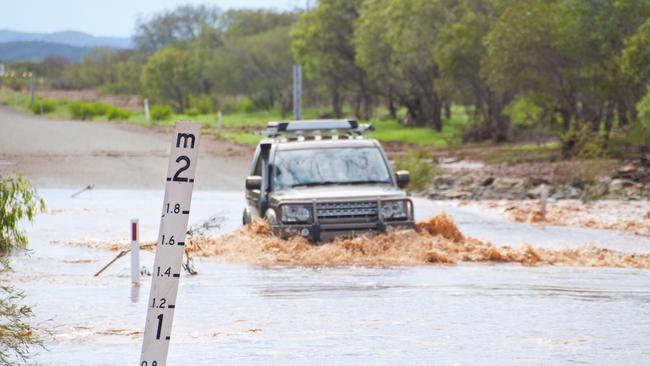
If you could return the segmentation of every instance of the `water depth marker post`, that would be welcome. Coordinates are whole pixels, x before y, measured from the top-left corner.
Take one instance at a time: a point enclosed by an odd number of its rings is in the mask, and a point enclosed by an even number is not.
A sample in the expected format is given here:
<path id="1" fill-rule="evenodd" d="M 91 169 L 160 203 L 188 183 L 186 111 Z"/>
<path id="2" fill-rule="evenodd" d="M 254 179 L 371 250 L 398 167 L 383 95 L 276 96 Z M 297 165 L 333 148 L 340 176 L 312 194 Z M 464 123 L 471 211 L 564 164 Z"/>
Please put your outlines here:
<path id="1" fill-rule="evenodd" d="M 147 315 L 141 357 L 138 366 L 165 366 L 169 347 L 173 319 L 182 263 L 193 186 L 198 154 L 198 146 L 200 134 L 200 124 L 179 121 L 173 134 L 160 227 L 156 249 L 149 300 L 147 304 Z"/>
<path id="2" fill-rule="evenodd" d="M 131 280 L 133 285 L 138 286 L 140 285 L 140 269 L 139 254 L 140 250 L 139 237 L 139 219 L 132 219 L 131 222 Z"/>

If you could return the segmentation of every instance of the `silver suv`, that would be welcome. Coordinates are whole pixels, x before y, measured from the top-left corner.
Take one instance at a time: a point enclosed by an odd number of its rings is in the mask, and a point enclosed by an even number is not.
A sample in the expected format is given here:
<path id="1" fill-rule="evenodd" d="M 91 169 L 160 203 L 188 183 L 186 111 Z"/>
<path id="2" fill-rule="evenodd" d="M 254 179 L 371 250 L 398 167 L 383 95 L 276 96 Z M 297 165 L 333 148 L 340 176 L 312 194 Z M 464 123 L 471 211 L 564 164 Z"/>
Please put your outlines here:
<path id="1" fill-rule="evenodd" d="M 378 141 L 364 136 L 365 131 L 373 130 L 372 125 L 359 125 L 356 120 L 316 120 L 312 121 L 268 122 L 267 130 L 261 132 L 269 136 L 257 145 L 251 168 L 251 175 L 246 178 L 246 192 L 247 206 L 243 214 L 243 223 L 247 224 L 257 217 L 261 217 L 268 221 L 276 235 L 281 237 L 300 236 L 314 242 L 330 240 L 338 236 L 351 236 L 371 231 L 380 232 L 389 227 L 409 228 L 413 226 L 413 204 L 403 189 L 408 185 L 410 177 L 407 171 L 392 172 L 387 157 Z"/>

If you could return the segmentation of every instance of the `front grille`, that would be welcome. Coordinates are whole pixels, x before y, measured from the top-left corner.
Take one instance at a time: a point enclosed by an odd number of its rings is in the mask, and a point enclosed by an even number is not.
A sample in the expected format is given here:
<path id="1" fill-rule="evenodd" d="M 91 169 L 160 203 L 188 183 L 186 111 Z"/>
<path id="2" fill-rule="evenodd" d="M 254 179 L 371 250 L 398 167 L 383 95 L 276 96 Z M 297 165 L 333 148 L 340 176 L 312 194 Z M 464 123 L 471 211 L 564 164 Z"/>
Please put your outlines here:
<path id="1" fill-rule="evenodd" d="M 377 205 L 377 201 L 370 201 L 368 202 L 347 202 L 325 203 L 316 203 L 316 216 L 319 221 L 342 219 L 346 221 L 350 220 L 366 222 L 367 221 L 376 220 L 378 215 Z"/>

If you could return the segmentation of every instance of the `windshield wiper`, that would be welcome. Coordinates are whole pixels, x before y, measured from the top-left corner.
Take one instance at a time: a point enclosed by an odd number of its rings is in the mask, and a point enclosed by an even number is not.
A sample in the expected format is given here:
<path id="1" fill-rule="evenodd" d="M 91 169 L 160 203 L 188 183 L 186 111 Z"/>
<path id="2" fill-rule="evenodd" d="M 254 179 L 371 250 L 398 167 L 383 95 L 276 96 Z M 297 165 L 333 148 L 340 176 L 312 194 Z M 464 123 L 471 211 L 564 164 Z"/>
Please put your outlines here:
<path id="1" fill-rule="evenodd" d="M 359 181 L 352 181 L 341 183 L 342 184 L 350 184 L 354 185 L 359 184 L 391 184 L 391 182 L 390 181 L 376 180 L 361 180 Z"/>
<path id="2" fill-rule="evenodd" d="M 392 183 L 388 181 L 376 180 L 362 180 L 358 181 L 329 181 L 313 182 L 301 183 L 290 186 L 293 188 L 298 187 L 310 187 L 324 185 L 347 185 L 370 184 L 388 184 Z"/>
<path id="3" fill-rule="evenodd" d="M 321 181 L 319 182 L 313 182 L 301 183 L 295 184 L 291 186 L 292 188 L 299 187 L 309 187 L 323 185 L 330 185 L 343 184 L 342 182 L 330 181 Z"/>

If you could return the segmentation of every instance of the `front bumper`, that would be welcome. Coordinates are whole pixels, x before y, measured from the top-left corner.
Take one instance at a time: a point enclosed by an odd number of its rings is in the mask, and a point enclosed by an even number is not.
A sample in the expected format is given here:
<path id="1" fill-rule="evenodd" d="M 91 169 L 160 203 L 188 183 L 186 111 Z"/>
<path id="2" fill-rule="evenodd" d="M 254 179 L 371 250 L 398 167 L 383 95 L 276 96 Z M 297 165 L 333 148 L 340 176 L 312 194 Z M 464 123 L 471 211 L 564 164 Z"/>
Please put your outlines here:
<path id="1" fill-rule="evenodd" d="M 330 241 L 337 237 L 352 237 L 370 233 L 379 233 L 384 232 L 388 229 L 408 229 L 414 226 L 414 220 L 405 220 L 397 222 L 382 222 L 382 221 L 367 223 L 322 224 L 316 223 L 312 224 L 278 225 L 272 225 L 273 233 L 280 238 L 285 239 L 292 237 L 299 236 L 303 237 L 313 242 L 326 241 Z"/>

